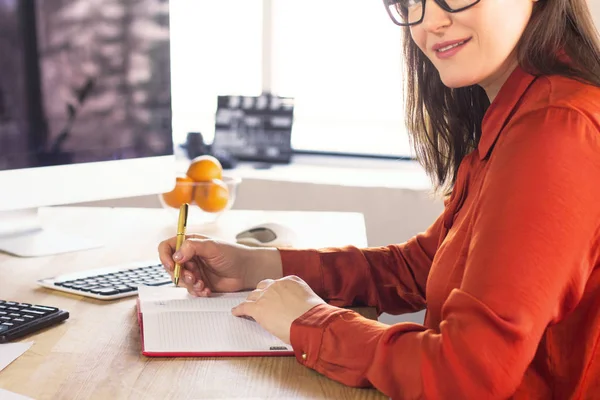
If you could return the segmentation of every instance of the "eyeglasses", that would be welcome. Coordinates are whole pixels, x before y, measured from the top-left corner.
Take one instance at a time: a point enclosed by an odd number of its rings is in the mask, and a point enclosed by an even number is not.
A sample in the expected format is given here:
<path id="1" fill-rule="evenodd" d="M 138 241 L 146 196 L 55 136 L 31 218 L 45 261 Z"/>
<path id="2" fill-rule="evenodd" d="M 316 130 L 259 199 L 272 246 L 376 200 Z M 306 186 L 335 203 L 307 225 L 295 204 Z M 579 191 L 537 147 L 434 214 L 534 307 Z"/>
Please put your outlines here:
<path id="1" fill-rule="evenodd" d="M 410 26 L 419 24 L 424 20 L 426 0 L 383 0 L 387 11 L 395 24 L 402 26 Z M 463 11 L 471 7 L 480 2 L 480 0 L 433 0 L 441 8 L 445 11 L 451 13 L 455 13 Z"/>

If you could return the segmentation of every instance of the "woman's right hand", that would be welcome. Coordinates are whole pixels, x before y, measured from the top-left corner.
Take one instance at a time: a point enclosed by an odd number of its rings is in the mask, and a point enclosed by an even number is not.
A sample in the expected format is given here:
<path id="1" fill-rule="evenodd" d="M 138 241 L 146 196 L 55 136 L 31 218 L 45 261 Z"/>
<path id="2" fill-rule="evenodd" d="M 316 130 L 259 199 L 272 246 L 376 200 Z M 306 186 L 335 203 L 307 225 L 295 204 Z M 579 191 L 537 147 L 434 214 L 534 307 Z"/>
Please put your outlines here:
<path id="1" fill-rule="evenodd" d="M 187 235 L 179 251 L 175 253 L 176 237 L 169 238 L 159 244 L 159 257 L 167 272 L 173 277 L 175 262 L 180 262 L 181 268 L 179 285 L 186 287 L 189 293 L 195 296 L 208 296 L 213 292 L 233 292 L 254 289 L 260 280 L 269 279 L 278 279 L 282 277 L 281 259 L 278 250 L 274 248 L 254 248 L 209 238 L 199 235 Z"/>

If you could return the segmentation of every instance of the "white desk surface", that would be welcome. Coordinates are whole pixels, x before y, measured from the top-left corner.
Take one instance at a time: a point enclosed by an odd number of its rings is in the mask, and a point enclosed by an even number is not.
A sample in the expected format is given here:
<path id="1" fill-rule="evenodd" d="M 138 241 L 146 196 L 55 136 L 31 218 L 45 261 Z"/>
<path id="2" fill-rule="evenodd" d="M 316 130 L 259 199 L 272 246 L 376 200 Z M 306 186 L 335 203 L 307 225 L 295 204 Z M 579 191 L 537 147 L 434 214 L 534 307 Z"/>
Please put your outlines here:
<path id="1" fill-rule="evenodd" d="M 17 258 L 0 253 L 0 298 L 11 300 L 59 307 L 70 312 L 70 318 L 61 324 L 22 339 L 35 342 L 32 348 L 0 373 L 0 388 L 38 399 L 270 399 L 370 399 L 383 398 L 381 393 L 372 389 L 355 389 L 344 386 L 298 364 L 293 357 L 251 358 L 148 358 L 141 355 L 139 332 L 135 310 L 135 297 L 106 302 L 42 288 L 35 283 L 37 279 L 59 274 L 157 257 L 157 243 L 174 234 L 175 222 L 172 215 L 161 209 L 59 207 L 43 209 L 43 221 L 66 232 L 84 235 L 104 242 L 105 246 L 97 249 L 40 258 Z M 213 226 L 195 225 L 192 220 L 187 231 L 233 240 L 234 234 L 249 226 L 268 220 L 287 224 L 295 230 L 300 238 L 298 247 L 324 247 L 351 244 L 362 247 L 367 245 L 363 216 L 358 213 L 261 211 L 230 210 Z"/>

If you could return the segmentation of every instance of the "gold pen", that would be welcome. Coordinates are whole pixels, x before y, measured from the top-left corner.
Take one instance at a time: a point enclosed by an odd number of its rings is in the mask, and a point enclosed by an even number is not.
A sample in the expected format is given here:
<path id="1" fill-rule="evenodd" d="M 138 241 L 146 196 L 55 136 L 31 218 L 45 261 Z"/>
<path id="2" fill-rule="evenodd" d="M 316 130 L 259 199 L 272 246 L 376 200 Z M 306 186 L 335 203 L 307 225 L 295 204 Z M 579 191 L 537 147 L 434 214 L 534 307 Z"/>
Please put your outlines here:
<path id="1" fill-rule="evenodd" d="M 175 251 L 179 251 L 182 244 L 185 239 L 188 211 L 189 204 L 185 203 L 180 206 L 177 230 L 176 243 L 176 247 Z M 174 269 L 174 282 L 175 286 L 178 286 L 181 270 L 180 264 L 176 261 Z"/>

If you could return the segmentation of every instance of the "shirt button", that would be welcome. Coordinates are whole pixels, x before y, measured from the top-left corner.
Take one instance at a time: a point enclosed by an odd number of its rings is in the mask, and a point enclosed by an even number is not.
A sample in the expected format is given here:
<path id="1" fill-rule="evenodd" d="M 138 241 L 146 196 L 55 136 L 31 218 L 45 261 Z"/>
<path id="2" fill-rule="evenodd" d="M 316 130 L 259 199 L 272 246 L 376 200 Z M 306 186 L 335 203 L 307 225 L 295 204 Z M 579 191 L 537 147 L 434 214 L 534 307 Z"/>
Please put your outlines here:
<path id="1" fill-rule="evenodd" d="M 301 356 L 302 360 L 304 360 L 304 362 L 307 358 L 307 354 L 305 353 L 304 352 Z"/>

